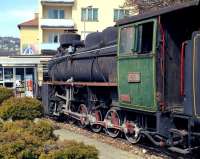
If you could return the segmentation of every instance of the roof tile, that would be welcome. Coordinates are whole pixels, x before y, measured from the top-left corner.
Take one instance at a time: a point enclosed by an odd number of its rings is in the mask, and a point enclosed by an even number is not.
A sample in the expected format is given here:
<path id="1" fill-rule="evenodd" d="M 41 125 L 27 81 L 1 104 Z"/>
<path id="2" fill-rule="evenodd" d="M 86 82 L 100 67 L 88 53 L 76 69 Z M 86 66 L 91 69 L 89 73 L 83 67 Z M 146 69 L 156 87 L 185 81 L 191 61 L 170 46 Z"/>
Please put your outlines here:
<path id="1" fill-rule="evenodd" d="M 35 18 L 35 19 L 30 20 L 20 24 L 18 26 L 19 30 L 21 27 L 38 27 L 38 22 L 39 24 L 38 19 L 39 18 Z"/>

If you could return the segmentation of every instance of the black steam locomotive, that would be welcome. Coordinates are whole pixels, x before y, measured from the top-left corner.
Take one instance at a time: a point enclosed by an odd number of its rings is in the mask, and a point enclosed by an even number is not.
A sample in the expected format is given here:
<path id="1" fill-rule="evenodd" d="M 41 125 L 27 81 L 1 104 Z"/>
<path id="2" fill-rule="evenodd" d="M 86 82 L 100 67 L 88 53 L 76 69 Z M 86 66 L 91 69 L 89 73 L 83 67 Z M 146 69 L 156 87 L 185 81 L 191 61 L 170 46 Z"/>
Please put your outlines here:
<path id="1" fill-rule="evenodd" d="M 103 127 L 111 137 L 116 137 L 122 132 L 130 143 L 137 143 L 143 137 L 148 138 L 154 145 L 165 147 L 175 152 L 187 154 L 199 148 L 200 144 L 200 46 L 200 21 L 198 18 L 200 14 L 200 10 L 199 1 L 193 1 L 188 3 L 183 3 L 156 11 L 143 14 L 131 17 L 118 21 L 115 27 L 110 27 L 100 32 L 92 33 L 87 36 L 84 42 L 80 41 L 80 36 L 74 33 L 67 33 L 62 35 L 60 39 L 61 45 L 56 56 L 49 63 L 49 76 L 51 80 L 43 83 L 42 90 L 42 98 L 46 115 L 53 116 L 59 116 L 63 115 L 67 116 L 70 122 L 76 122 L 82 127 L 90 126 L 94 132 L 101 132 Z"/>

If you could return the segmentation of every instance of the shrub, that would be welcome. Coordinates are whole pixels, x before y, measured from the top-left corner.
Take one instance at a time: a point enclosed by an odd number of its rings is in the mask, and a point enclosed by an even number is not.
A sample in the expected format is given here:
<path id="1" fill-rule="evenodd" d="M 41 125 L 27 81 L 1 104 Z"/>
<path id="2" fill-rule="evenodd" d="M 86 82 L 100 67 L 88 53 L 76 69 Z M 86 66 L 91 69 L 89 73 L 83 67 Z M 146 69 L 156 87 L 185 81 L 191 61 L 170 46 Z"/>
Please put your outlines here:
<path id="1" fill-rule="evenodd" d="M 28 119 L 31 120 L 35 118 L 43 116 L 42 115 L 42 109 L 41 102 L 36 99 L 32 98 L 25 97 L 21 98 L 12 97 L 9 99 L 5 100 L 0 108 L 0 117 L 5 120 L 11 118 L 14 120 L 24 119 Z"/>
<path id="2" fill-rule="evenodd" d="M 55 143 L 56 138 L 52 135 L 50 136 L 52 137 L 48 137 L 48 140 L 44 138 L 48 135 L 41 135 L 39 136 L 32 131 L 32 128 L 36 128 L 39 126 L 43 130 L 47 129 L 51 131 L 50 134 L 53 134 L 53 130 L 52 127 L 53 127 L 49 122 L 45 121 L 44 121 L 40 123 L 35 123 L 31 121 L 20 120 L 22 121 L 9 122 L 9 121 L 5 122 L 0 130 L 0 153 L 2 157 L 0 157 L 0 158 L 4 158 L 29 159 L 35 159 L 39 158 L 40 154 L 43 153 L 44 147 L 45 144 L 50 143 L 50 144 Z"/>
<path id="3" fill-rule="evenodd" d="M 74 141 L 65 141 L 63 142 L 57 143 L 56 147 L 52 150 L 46 154 L 42 154 L 40 157 L 40 159 L 98 159 L 98 151 L 95 147 L 86 145 L 82 143 L 78 143 Z"/>
<path id="4" fill-rule="evenodd" d="M 3 87 L 0 86 L 0 104 L 5 100 L 11 97 L 12 95 L 13 97 L 13 90 Z"/>
<path id="5" fill-rule="evenodd" d="M 32 128 L 31 126 L 31 130 L 33 134 L 33 135 L 38 136 L 42 139 L 44 140 L 48 140 L 54 138 L 55 136 L 53 133 L 54 128 L 52 123 L 49 122 L 45 120 L 42 120 L 38 121 Z"/>
<path id="6" fill-rule="evenodd" d="M 73 141 L 66 141 L 62 142 L 56 141 L 57 139 L 53 134 L 53 126 L 51 122 L 44 120 L 35 123 L 29 120 L 21 120 L 12 122 L 8 121 L 4 122 L 0 130 L 0 158 L 7 159 L 64 159 L 98 159 L 98 151 L 92 146 L 87 146 L 82 143 L 78 143 Z"/>

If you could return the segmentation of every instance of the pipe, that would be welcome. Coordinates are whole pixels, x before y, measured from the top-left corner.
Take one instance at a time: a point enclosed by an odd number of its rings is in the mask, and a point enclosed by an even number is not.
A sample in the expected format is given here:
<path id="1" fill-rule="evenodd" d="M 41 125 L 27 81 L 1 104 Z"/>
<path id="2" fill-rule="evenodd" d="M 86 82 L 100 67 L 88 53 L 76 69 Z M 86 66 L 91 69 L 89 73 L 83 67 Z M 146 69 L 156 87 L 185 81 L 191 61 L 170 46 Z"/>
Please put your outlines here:
<path id="1" fill-rule="evenodd" d="M 180 57 L 181 55 L 180 59 L 181 57 L 180 64 L 180 96 L 184 96 L 184 63 L 185 51 L 185 47 L 187 44 L 187 42 L 183 42 L 181 46 L 181 50 Z"/>
<path id="2" fill-rule="evenodd" d="M 165 89 L 165 52 L 166 42 L 165 31 L 162 25 L 161 21 L 161 17 L 159 16 L 158 22 L 160 27 L 160 30 L 162 37 L 161 43 L 162 42 L 161 52 L 160 55 L 161 53 L 160 67 L 160 71 L 162 78 L 162 97 L 163 95 L 162 100 L 160 103 L 160 107 L 163 112 L 165 109 L 164 93 Z"/>
<path id="3" fill-rule="evenodd" d="M 161 140 L 159 142 L 154 139 L 150 134 L 151 134 L 151 132 L 145 131 L 141 131 L 140 133 L 145 135 L 154 145 L 162 147 L 165 146 L 170 146 L 172 143 L 174 146 L 182 143 L 183 141 L 183 137 L 184 136 L 180 135 L 181 139 L 176 141 L 171 142 L 173 143 L 168 142 L 163 138 L 162 137 L 158 137 L 158 134 L 156 137 Z"/>
<path id="4" fill-rule="evenodd" d="M 162 141 L 158 142 L 155 140 L 153 138 L 147 131 L 141 131 L 141 134 L 144 134 L 154 145 L 159 146 L 165 146 L 166 144 L 167 143 Z"/>

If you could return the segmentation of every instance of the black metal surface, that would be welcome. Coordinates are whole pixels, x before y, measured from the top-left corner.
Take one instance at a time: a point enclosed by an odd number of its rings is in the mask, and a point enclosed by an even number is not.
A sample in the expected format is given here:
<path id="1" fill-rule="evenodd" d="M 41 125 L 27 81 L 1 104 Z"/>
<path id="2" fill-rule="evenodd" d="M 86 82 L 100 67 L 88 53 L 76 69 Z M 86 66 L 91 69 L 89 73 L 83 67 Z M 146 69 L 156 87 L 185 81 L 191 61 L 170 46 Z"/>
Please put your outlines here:
<path id="1" fill-rule="evenodd" d="M 157 116 L 156 119 L 157 120 L 156 124 L 156 128 L 158 133 L 165 137 L 168 137 L 169 136 L 169 132 L 168 132 L 170 128 L 174 128 L 175 126 L 170 117 L 170 114 L 168 113 L 165 114 L 160 112 L 157 112 L 156 115 Z"/>
<path id="2" fill-rule="evenodd" d="M 50 103 L 49 96 L 50 86 L 47 84 L 43 84 L 42 87 L 41 91 L 42 99 L 42 104 L 44 112 L 43 111 L 44 115 L 47 115 L 47 117 L 50 113 L 49 107 Z"/>
<path id="3" fill-rule="evenodd" d="M 185 49 L 185 61 L 184 66 L 185 70 L 184 77 L 185 80 L 184 85 L 185 98 L 184 99 L 184 113 L 187 115 L 193 115 L 192 98 L 193 98 L 192 95 L 192 70 L 191 72 L 192 68 L 192 41 L 190 41 L 192 40 L 188 41 Z"/>
<path id="4" fill-rule="evenodd" d="M 193 91 L 193 99 L 194 111 L 195 115 L 199 116 L 200 114 L 200 61 L 199 63 L 200 57 L 200 33 L 198 30 L 196 33 L 195 31 L 192 37 L 193 37 L 193 49 L 192 54 L 193 64 L 192 69 L 193 85 L 192 84 Z"/>
<path id="5" fill-rule="evenodd" d="M 199 68 L 200 68 L 199 64 L 200 54 L 200 32 L 194 32 L 192 38 L 192 40 L 188 41 L 188 43 L 185 50 L 185 77 L 184 75 L 185 81 L 184 87 L 185 91 L 184 108 L 184 113 L 187 115 L 200 115 L 200 88 L 200 73 Z"/>
<path id="6" fill-rule="evenodd" d="M 70 55 L 57 58 L 49 62 L 49 76 L 53 79 L 51 80 L 65 81 L 71 78 L 72 77 L 74 81 L 83 81 L 104 82 L 115 82 L 116 78 L 116 63 L 117 47 L 116 45 L 105 48 L 97 49 L 96 50 L 88 51 L 77 52 L 77 54 Z"/>
<path id="7" fill-rule="evenodd" d="M 102 37 L 104 46 L 108 46 L 114 44 L 118 43 L 117 42 L 118 32 L 117 33 L 118 28 L 116 27 L 109 27 L 105 29 L 102 31 Z"/>
<path id="8" fill-rule="evenodd" d="M 67 47 L 71 45 L 72 46 L 78 41 L 80 41 L 80 35 L 79 34 L 71 33 L 64 33 L 66 34 L 62 34 L 60 37 L 59 42 L 60 40 L 60 45 L 64 47 Z"/>
<path id="9" fill-rule="evenodd" d="M 88 34 L 85 40 L 85 47 L 88 48 L 92 46 L 97 46 L 101 45 L 102 39 L 102 33 L 100 32 L 93 32 L 95 33 Z"/>
<path id="10" fill-rule="evenodd" d="M 57 56 L 49 62 L 48 68 L 49 72 L 49 77 L 54 81 L 67 81 L 68 79 L 72 79 L 76 82 L 82 81 L 80 82 L 116 82 L 116 68 L 117 44 L 116 46 L 117 38 L 117 28 L 113 27 L 109 27 L 101 32 L 95 32 L 88 35 L 85 40 L 85 47 L 79 49 L 74 53 L 70 55 L 64 55 L 66 51 L 62 48 L 62 44 L 66 46 L 66 44 L 72 43 L 72 41 L 81 38 L 76 34 L 63 34 L 61 37 L 61 54 L 65 56 Z"/>

